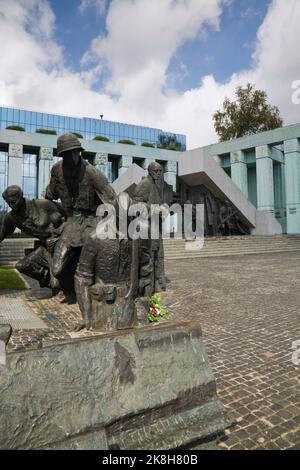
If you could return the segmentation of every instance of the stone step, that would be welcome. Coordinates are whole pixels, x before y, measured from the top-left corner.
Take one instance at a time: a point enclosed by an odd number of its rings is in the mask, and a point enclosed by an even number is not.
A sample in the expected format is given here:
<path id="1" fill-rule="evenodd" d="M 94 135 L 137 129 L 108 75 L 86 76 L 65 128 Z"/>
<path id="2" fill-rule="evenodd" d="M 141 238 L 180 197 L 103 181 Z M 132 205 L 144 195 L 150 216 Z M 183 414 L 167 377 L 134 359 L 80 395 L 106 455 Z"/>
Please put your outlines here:
<path id="1" fill-rule="evenodd" d="M 205 257 L 209 257 L 247 255 L 265 253 L 292 252 L 296 252 L 300 251 L 300 237 L 296 236 L 287 237 L 287 236 L 277 235 L 279 236 L 246 236 L 242 237 L 236 236 L 231 237 L 205 238 L 204 245 L 201 250 L 194 251 L 186 250 L 186 244 L 192 242 L 187 242 L 182 239 L 164 239 L 164 250 L 166 259 L 188 259 Z"/>
<path id="2" fill-rule="evenodd" d="M 219 257 L 231 256 L 246 255 L 253 255 L 257 254 L 270 253 L 295 252 L 295 250 L 290 249 L 287 249 L 283 250 L 259 251 L 250 251 L 231 253 L 207 253 L 197 252 L 199 253 L 194 252 L 191 254 L 184 253 L 184 254 L 169 255 L 165 255 L 165 259 L 167 260 L 190 259 L 200 258 Z M 300 252 L 300 250 L 296 250 L 296 252 Z"/>
<path id="3" fill-rule="evenodd" d="M 253 250 L 254 249 L 276 249 L 285 248 L 300 249 L 300 245 L 269 245 L 251 246 L 247 245 L 241 246 L 234 246 L 228 247 L 220 246 L 216 247 L 204 245 L 201 250 L 210 251 L 234 251 L 242 249 L 244 250 L 247 249 Z M 168 252 L 175 251 L 173 252 L 186 251 L 186 247 L 183 243 L 183 245 L 177 246 L 164 247 L 165 251 Z"/>

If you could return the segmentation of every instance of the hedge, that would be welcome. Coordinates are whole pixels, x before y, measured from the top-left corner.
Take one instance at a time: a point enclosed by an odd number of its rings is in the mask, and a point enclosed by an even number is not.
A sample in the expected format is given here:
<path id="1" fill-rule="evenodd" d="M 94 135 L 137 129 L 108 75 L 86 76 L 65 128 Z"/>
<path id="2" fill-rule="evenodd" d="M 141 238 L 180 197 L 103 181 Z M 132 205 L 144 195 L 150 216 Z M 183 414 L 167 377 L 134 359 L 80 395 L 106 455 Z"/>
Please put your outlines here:
<path id="1" fill-rule="evenodd" d="M 154 148 L 156 146 L 154 144 L 147 142 L 143 142 L 141 145 L 141 146 Z"/>
<path id="2" fill-rule="evenodd" d="M 24 132 L 26 131 L 24 127 L 17 125 L 10 125 L 6 127 L 6 129 L 11 130 L 21 131 Z"/>
<path id="3" fill-rule="evenodd" d="M 108 142 L 110 141 L 109 138 L 106 137 L 101 135 L 98 135 L 94 137 L 93 140 L 96 140 Z"/>
<path id="4" fill-rule="evenodd" d="M 126 139 L 122 139 L 124 140 L 119 140 L 118 143 L 132 145 L 136 145 L 135 142 L 131 141 L 133 140 Z"/>
<path id="5" fill-rule="evenodd" d="M 34 132 L 38 133 L 52 135 L 57 135 L 57 132 L 55 130 L 43 129 L 36 129 L 36 131 Z"/>

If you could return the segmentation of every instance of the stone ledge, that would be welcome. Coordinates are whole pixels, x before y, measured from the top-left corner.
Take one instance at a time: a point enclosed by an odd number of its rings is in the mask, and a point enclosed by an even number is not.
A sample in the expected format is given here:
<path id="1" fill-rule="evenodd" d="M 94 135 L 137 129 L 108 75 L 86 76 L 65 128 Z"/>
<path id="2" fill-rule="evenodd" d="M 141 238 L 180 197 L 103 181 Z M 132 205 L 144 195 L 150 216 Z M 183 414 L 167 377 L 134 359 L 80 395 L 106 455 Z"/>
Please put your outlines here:
<path id="1" fill-rule="evenodd" d="M 0 412 L 3 418 L 0 423 L 0 449 L 77 448 L 105 449 L 108 445 L 116 444 L 122 449 L 141 449 L 176 448 L 223 431 L 228 424 L 224 416 L 223 408 L 217 397 L 214 377 L 202 342 L 200 324 L 196 321 L 182 322 L 168 322 L 155 326 L 149 326 L 72 340 L 35 350 L 7 354 L 6 366 L 2 368 L 0 379 Z"/>

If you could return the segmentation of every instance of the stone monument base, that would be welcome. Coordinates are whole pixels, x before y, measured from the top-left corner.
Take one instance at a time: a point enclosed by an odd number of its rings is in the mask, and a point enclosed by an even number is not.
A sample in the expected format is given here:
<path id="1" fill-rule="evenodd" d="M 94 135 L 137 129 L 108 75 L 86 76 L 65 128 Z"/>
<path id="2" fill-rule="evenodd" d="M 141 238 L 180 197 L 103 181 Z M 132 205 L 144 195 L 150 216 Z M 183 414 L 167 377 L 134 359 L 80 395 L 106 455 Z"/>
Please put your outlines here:
<path id="1" fill-rule="evenodd" d="M 212 439 L 231 424 L 217 396 L 215 380 L 203 345 L 200 325 L 197 321 L 179 322 L 169 322 L 102 334 L 92 337 L 66 341 L 35 350 L 7 353 L 5 365 L 0 365 L 0 449 L 108 449 L 112 446 L 128 450 L 132 449 L 163 450 L 196 445 L 201 448 L 201 442 Z"/>

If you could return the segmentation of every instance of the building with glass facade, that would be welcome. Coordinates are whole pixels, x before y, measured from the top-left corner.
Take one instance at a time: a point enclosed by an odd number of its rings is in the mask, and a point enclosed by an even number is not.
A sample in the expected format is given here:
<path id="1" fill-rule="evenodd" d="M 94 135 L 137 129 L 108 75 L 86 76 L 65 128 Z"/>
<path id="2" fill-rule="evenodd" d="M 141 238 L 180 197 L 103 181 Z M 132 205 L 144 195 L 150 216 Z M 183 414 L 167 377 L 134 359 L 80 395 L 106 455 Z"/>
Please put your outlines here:
<path id="1" fill-rule="evenodd" d="M 26 197 L 30 198 L 43 197 L 45 189 L 49 181 L 51 169 L 58 159 L 56 149 L 58 134 L 72 131 L 81 133 L 83 137 L 81 141 L 84 150 L 83 156 L 106 175 L 111 183 L 126 173 L 125 180 L 131 172 L 127 172 L 135 164 L 146 170 L 150 162 L 157 161 L 162 165 L 165 181 L 172 186 L 174 190 L 178 190 L 182 176 L 180 168 L 184 167 L 186 173 L 191 173 L 188 177 L 189 184 L 196 184 L 209 169 L 210 162 L 213 158 L 222 170 L 218 175 L 219 180 L 211 183 L 214 190 L 221 195 L 220 182 L 226 187 L 235 188 L 245 207 L 250 204 L 253 212 L 257 211 L 263 217 L 272 217 L 285 234 L 300 234 L 300 123 L 225 142 L 222 142 L 188 151 L 182 151 L 185 147 L 185 136 L 162 132 L 161 130 L 85 118 L 81 119 L 5 108 L 0 108 L 0 212 L 7 209 L 1 195 L 7 185 L 18 185 L 22 187 Z M 181 152 L 157 147 L 160 135 L 174 137 L 181 145 Z M 49 135 L 35 132 L 40 128 L 57 131 L 57 135 Z M 26 132 L 6 129 L 9 125 L 19 125 L 25 128 Z M 192 169 L 202 160 L 205 164 L 201 171 L 196 172 Z M 110 141 L 93 140 L 95 135 L 105 135 Z M 135 146 L 117 142 L 123 139 L 129 139 L 135 142 Z M 155 147 L 141 146 L 143 142 L 154 143 Z"/>
<path id="2" fill-rule="evenodd" d="M 116 143 L 120 140 L 129 139 L 139 145 L 145 142 L 151 143 L 156 146 L 159 142 L 160 136 L 176 137 L 176 141 L 181 145 L 181 150 L 186 150 L 186 139 L 185 135 L 171 133 L 158 129 L 135 125 L 85 117 L 81 118 L 59 115 L 29 111 L 14 108 L 4 107 L 0 107 L 0 128 L 4 129 L 9 126 L 14 125 L 22 126 L 26 131 L 31 133 L 36 132 L 37 129 L 54 130 L 58 135 L 70 132 L 76 132 L 81 134 L 84 139 L 92 139 L 98 135 L 108 138 L 110 142 Z"/>
<path id="3" fill-rule="evenodd" d="M 57 136 L 69 132 L 75 132 L 81 134 L 83 148 L 85 149 L 84 158 L 104 172 L 111 183 L 134 163 L 146 169 L 151 161 L 157 161 L 161 163 L 164 169 L 166 179 L 175 189 L 177 166 L 173 164 L 177 159 L 177 153 L 186 149 L 186 136 L 163 131 L 159 129 L 108 121 L 102 119 L 78 118 L 22 110 L 14 108 L 0 107 L 0 212 L 7 209 L 2 197 L 3 190 L 9 185 L 16 184 L 22 187 L 25 197 L 31 198 L 42 197 L 46 186 L 49 181 L 51 168 L 59 159 L 56 153 Z M 176 143 L 178 151 L 159 148 L 169 139 L 170 145 Z M 55 131 L 57 135 L 50 135 L 35 131 L 40 130 Z M 117 143 L 121 140 L 132 140 L 136 145 Z M 106 137 L 108 141 L 94 140 L 94 136 L 100 136 Z M 25 131 L 8 129 L 11 126 L 21 126 Z M 146 142 L 154 147 L 148 147 L 141 145 Z"/>

